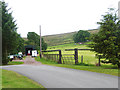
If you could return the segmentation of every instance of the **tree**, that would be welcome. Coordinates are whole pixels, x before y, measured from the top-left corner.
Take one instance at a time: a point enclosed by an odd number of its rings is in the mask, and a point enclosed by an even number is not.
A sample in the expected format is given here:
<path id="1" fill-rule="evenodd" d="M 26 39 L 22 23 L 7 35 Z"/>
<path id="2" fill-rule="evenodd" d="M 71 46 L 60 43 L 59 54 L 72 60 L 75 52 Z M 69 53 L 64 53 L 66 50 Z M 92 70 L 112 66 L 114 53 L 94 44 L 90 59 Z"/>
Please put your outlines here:
<path id="1" fill-rule="evenodd" d="M 18 33 L 17 38 L 17 45 L 16 52 L 25 52 L 24 44 L 24 40 Z"/>
<path id="2" fill-rule="evenodd" d="M 27 37 L 28 41 L 26 42 L 28 45 L 32 45 L 36 46 L 37 50 L 40 50 L 40 36 L 34 32 L 28 32 Z M 47 48 L 47 44 L 45 43 L 43 37 L 42 40 L 42 50 L 46 50 Z"/>
<path id="3" fill-rule="evenodd" d="M 17 32 L 17 26 L 16 22 L 12 16 L 12 13 L 8 11 L 11 9 L 7 9 L 7 4 L 4 2 L 1 3 L 2 9 L 2 64 L 7 64 L 9 60 L 8 61 L 8 56 L 9 54 L 13 54 L 14 52 L 14 54 L 18 52 L 17 49 L 17 48 L 21 46 L 18 45 L 21 45 L 19 42 L 20 37 Z"/>
<path id="4" fill-rule="evenodd" d="M 90 38 L 90 33 L 87 31 L 80 30 L 75 34 L 73 35 L 73 39 L 75 43 L 82 42 L 86 42 L 88 38 L 89 36 Z"/>
<path id="5" fill-rule="evenodd" d="M 119 22 L 117 15 L 114 10 L 115 9 L 109 9 L 109 13 L 108 11 L 106 15 L 103 15 L 103 19 L 101 20 L 102 21 L 97 23 L 100 25 L 100 32 L 99 30 L 98 34 L 96 34 L 93 36 L 92 37 L 93 42 L 95 42 L 89 47 L 93 48 L 93 50 L 99 54 L 101 54 L 107 59 L 104 62 L 108 63 L 106 62 L 108 59 L 108 62 L 113 64 L 113 65 L 117 64 L 119 68 L 120 66 L 120 26 L 119 28 L 120 24 L 120 20 Z"/>

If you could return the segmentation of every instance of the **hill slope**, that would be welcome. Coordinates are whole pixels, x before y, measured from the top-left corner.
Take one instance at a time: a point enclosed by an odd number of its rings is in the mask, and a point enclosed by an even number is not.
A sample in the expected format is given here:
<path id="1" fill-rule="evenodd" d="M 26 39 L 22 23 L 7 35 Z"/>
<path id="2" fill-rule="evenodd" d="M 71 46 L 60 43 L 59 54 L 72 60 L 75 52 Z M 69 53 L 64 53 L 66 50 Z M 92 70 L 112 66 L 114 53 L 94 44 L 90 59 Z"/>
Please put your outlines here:
<path id="1" fill-rule="evenodd" d="M 51 35 L 43 36 L 44 40 L 48 45 L 49 46 L 59 45 L 64 44 L 73 43 L 74 42 L 73 39 L 73 35 L 78 32 L 70 32 L 72 33 L 67 33 L 61 34 Z M 99 30 L 95 29 L 91 30 L 86 30 L 91 33 L 91 34 L 98 33 Z"/>

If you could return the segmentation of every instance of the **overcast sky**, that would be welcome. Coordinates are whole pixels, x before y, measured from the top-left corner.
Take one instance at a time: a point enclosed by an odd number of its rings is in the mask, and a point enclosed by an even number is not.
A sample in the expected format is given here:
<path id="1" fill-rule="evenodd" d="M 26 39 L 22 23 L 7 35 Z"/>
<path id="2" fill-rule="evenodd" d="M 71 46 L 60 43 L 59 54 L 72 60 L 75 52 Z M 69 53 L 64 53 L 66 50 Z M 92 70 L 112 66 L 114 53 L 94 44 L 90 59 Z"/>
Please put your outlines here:
<path id="1" fill-rule="evenodd" d="M 120 0 L 4 0 L 8 3 L 8 7 L 11 8 L 12 8 L 13 13 L 13 17 L 15 18 L 18 28 L 18 33 L 21 34 L 22 37 L 27 37 L 27 33 L 30 32 L 35 32 L 39 34 L 39 25 L 41 25 L 42 32 L 42 36 L 47 35 L 63 33 L 72 32 L 80 30 L 85 30 L 94 29 L 98 28 L 98 25 L 95 23 L 98 22 L 102 18 L 101 15 L 106 14 L 104 13 L 108 11 L 108 8 L 114 8 L 118 9 L 118 1 L 120 1 Z"/>

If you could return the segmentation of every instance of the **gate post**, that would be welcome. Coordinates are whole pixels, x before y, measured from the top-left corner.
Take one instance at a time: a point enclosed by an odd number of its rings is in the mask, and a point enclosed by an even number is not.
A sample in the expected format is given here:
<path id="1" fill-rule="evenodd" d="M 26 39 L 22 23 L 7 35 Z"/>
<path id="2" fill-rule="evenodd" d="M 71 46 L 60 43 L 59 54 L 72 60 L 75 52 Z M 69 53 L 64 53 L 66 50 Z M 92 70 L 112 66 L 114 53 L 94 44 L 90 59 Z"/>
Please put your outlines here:
<path id="1" fill-rule="evenodd" d="M 40 58 L 42 58 L 42 55 L 40 51 Z"/>
<path id="2" fill-rule="evenodd" d="M 78 49 L 77 48 L 73 49 L 75 50 L 75 64 L 78 64 Z"/>
<path id="3" fill-rule="evenodd" d="M 99 59 L 98 66 L 101 66 L 100 62 L 101 56 L 102 55 L 99 55 Z"/>
<path id="4" fill-rule="evenodd" d="M 81 62 L 83 65 L 83 54 L 81 57 Z"/>
<path id="5" fill-rule="evenodd" d="M 59 50 L 59 62 L 57 63 L 62 64 L 61 60 L 62 54 L 61 55 L 61 50 Z"/>

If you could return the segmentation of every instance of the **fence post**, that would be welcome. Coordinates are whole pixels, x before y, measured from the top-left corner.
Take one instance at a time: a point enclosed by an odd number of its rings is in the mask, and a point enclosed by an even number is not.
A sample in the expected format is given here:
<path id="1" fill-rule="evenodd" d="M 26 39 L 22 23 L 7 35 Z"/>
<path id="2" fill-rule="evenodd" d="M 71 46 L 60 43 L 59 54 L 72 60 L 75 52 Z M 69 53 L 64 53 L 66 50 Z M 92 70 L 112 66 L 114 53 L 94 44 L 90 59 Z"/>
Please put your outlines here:
<path id="1" fill-rule="evenodd" d="M 61 60 L 62 54 L 61 55 L 61 50 L 59 50 L 59 62 L 57 63 L 62 64 Z"/>
<path id="2" fill-rule="evenodd" d="M 99 59 L 98 66 L 101 66 L 100 62 L 101 56 L 102 55 L 99 55 Z"/>
<path id="3" fill-rule="evenodd" d="M 83 65 L 83 54 L 81 57 L 81 62 Z"/>
<path id="4" fill-rule="evenodd" d="M 42 58 L 42 54 L 40 52 L 40 58 Z"/>
<path id="5" fill-rule="evenodd" d="M 75 64 L 78 64 L 78 49 L 77 48 L 73 49 L 75 50 Z"/>

